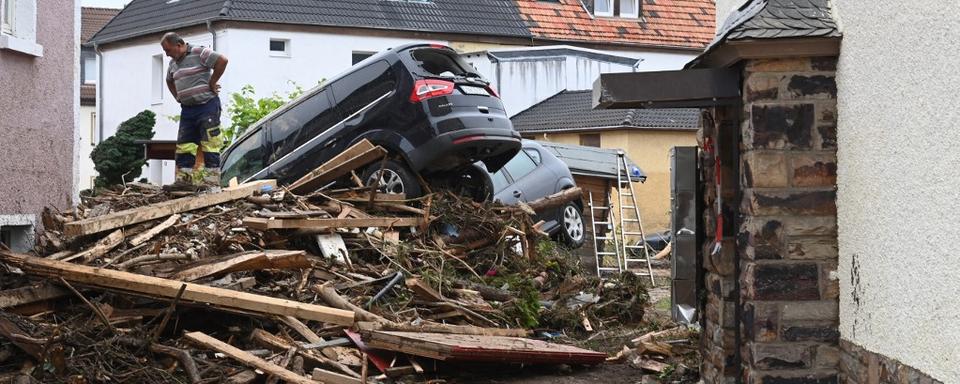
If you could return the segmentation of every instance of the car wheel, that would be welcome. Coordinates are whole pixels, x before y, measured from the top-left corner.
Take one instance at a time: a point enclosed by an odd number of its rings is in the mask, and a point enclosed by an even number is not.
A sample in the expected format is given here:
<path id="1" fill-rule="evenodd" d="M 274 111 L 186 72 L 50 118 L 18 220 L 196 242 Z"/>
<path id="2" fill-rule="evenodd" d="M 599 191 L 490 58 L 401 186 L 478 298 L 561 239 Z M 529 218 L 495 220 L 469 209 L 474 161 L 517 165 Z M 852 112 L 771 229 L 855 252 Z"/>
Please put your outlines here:
<path id="1" fill-rule="evenodd" d="M 582 217 L 581 210 L 575 203 L 567 203 L 562 209 L 560 218 L 561 224 L 560 232 L 561 238 L 566 245 L 572 248 L 578 248 L 584 244 L 584 221 Z"/>
<path id="2" fill-rule="evenodd" d="M 370 165 L 364 173 L 363 179 L 368 186 L 373 185 L 378 185 L 378 192 L 392 194 L 403 194 L 408 198 L 414 198 L 422 196 L 422 189 L 415 175 L 403 164 L 394 160 L 387 160 L 382 165 L 382 170 L 380 161 Z"/>

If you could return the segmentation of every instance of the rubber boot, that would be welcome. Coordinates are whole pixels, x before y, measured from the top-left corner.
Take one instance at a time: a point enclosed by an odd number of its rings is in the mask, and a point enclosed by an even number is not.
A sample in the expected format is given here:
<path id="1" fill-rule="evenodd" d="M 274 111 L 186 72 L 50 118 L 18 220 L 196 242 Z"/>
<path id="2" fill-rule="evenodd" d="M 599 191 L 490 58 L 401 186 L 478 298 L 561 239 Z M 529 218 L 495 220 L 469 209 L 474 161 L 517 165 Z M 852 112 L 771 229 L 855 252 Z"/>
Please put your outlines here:
<path id="1" fill-rule="evenodd" d="M 168 192 L 181 192 L 185 191 L 192 192 L 197 192 L 197 186 L 194 182 L 193 168 L 177 168 L 175 175 L 175 180 L 173 184 L 163 186 L 163 189 Z"/>
<path id="2" fill-rule="evenodd" d="M 204 190 L 212 191 L 216 191 L 220 189 L 220 179 L 221 173 L 219 168 L 204 168 L 203 172 L 201 185 Z"/>

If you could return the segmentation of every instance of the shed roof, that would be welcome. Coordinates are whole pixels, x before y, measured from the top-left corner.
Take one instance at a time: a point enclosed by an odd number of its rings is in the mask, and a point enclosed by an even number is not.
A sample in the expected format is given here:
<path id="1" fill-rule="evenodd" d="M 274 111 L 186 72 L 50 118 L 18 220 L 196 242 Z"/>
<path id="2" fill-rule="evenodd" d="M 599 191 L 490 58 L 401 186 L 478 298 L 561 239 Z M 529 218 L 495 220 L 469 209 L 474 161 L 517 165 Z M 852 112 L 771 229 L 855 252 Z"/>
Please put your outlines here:
<path id="1" fill-rule="evenodd" d="M 752 0 L 732 13 L 725 21 L 723 27 L 710 45 L 713 46 L 724 40 L 765 39 L 795 37 L 840 37 L 841 34 L 832 16 L 829 0 Z"/>
<path id="2" fill-rule="evenodd" d="M 700 114 L 698 109 L 677 108 L 667 109 L 592 109 L 592 90 L 584 90 L 574 91 L 564 90 L 513 116 L 511 120 L 515 129 L 522 133 L 576 131 L 617 128 L 630 129 L 649 129 L 698 130 Z"/>
<path id="3" fill-rule="evenodd" d="M 589 176 L 617 180 L 618 149 L 608 149 L 576 145 L 564 144 L 542 141 L 536 141 L 566 164 L 569 168 L 572 174 Z M 647 176 L 639 166 L 627 157 L 627 162 L 633 181 L 646 181 Z"/>

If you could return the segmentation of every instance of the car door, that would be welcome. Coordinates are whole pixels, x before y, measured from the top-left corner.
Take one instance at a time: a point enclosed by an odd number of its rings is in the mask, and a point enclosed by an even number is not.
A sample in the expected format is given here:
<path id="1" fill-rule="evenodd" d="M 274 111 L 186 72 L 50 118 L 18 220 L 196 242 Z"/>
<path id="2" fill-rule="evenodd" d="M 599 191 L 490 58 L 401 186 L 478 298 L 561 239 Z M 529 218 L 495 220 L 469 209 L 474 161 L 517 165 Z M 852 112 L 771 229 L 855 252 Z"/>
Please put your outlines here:
<path id="1" fill-rule="evenodd" d="M 530 202 L 553 193 L 552 191 L 556 183 L 556 178 L 554 174 L 546 169 L 542 169 L 538 163 L 525 151 L 521 151 L 505 164 L 502 170 L 510 177 L 512 183 L 499 193 L 497 197 L 502 197 L 501 201 L 507 204 L 510 199 L 514 204 L 518 201 Z"/>

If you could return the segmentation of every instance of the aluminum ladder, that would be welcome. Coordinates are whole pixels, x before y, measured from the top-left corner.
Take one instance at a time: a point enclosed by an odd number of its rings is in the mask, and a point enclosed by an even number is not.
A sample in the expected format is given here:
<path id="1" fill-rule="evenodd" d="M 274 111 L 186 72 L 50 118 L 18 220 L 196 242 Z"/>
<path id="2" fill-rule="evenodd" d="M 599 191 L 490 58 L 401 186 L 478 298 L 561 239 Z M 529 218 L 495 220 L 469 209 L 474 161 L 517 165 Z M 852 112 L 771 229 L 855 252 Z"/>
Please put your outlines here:
<path id="1" fill-rule="evenodd" d="M 604 226 L 609 227 L 613 225 L 614 221 L 612 216 L 612 201 L 609 197 L 609 193 L 606 195 L 608 204 L 600 207 L 595 206 L 592 191 L 588 193 L 588 204 L 590 208 L 590 220 L 592 224 L 593 246 L 596 262 L 596 266 L 597 276 L 602 278 L 604 273 L 616 272 L 618 275 L 623 272 L 623 266 L 615 227 L 610 230 L 606 236 L 597 236 L 597 230 L 598 226 Z M 600 242 L 606 240 L 614 240 L 614 252 L 607 251 L 600 246 Z M 603 260 L 608 256 L 612 256 L 617 266 L 611 266 Z M 595 221 L 596 212 L 603 212 L 604 221 Z"/>
<path id="2" fill-rule="evenodd" d="M 625 154 L 621 149 L 617 151 L 617 172 L 618 176 L 617 189 L 618 201 L 620 210 L 619 219 L 619 241 L 621 248 L 618 252 L 622 254 L 623 269 L 634 273 L 639 276 L 649 276 L 652 286 L 656 286 L 651 264 L 649 250 L 645 243 L 645 237 L 640 213 L 637 205 L 637 201 L 628 163 Z M 640 268 L 632 269 L 631 263 L 646 263 L 646 273 L 641 272 Z M 634 245 L 630 245 L 627 237 L 639 236 L 639 241 Z M 643 249 L 641 254 L 636 256 L 632 255 L 639 249 Z"/>

